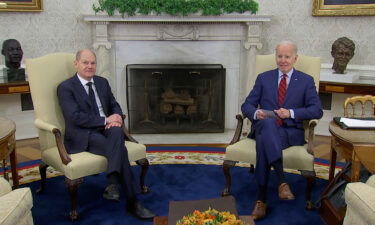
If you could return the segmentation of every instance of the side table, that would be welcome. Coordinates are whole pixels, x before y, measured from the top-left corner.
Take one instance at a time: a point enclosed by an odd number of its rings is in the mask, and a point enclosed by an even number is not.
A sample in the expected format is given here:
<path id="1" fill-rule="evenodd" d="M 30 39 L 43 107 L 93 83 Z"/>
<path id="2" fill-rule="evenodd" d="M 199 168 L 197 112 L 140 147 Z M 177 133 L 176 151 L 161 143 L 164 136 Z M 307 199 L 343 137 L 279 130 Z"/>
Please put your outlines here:
<path id="1" fill-rule="evenodd" d="M 331 151 L 330 162 L 329 177 L 329 181 L 333 180 L 335 173 L 335 169 L 337 154 L 339 154 L 347 161 L 352 161 L 351 178 L 350 182 L 357 182 L 360 178 L 360 167 L 362 163 L 366 164 L 368 169 L 375 168 L 375 134 L 374 130 L 350 129 L 343 129 L 332 120 L 329 125 L 329 130 L 332 135 L 331 140 Z"/>
<path id="2" fill-rule="evenodd" d="M 4 160 L 9 157 L 10 159 L 13 183 L 13 189 L 18 188 L 19 184 L 17 167 L 16 150 L 16 145 L 15 136 L 16 126 L 14 122 L 8 119 L 1 117 L 0 118 L 0 160 Z"/>
<path id="3" fill-rule="evenodd" d="M 352 163 L 349 181 L 352 182 L 357 182 L 360 178 L 360 167 L 362 163 L 366 164 L 368 168 L 375 168 L 375 134 L 374 130 L 356 129 L 343 129 L 332 120 L 329 125 L 329 130 L 332 135 L 331 138 L 331 151 L 329 175 L 329 183 L 321 195 L 324 196 L 332 190 L 334 185 L 334 180 L 337 156 L 339 153 L 347 162 L 349 161 Z M 346 206 L 336 209 L 328 198 L 323 198 L 319 212 L 326 224 L 335 225 L 342 225 L 346 211 Z"/>

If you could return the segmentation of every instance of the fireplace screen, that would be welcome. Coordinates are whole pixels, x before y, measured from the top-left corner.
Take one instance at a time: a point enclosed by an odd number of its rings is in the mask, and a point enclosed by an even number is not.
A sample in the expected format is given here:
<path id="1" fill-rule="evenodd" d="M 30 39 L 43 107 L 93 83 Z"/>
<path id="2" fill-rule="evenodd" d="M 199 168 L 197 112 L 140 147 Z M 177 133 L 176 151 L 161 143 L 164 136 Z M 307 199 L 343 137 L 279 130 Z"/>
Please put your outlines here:
<path id="1" fill-rule="evenodd" d="M 126 70 L 127 80 L 127 95 L 129 127 L 131 133 L 195 133 L 224 132 L 225 89 L 225 70 L 222 65 L 211 64 L 197 65 L 168 65 L 135 64 L 127 66 Z"/>

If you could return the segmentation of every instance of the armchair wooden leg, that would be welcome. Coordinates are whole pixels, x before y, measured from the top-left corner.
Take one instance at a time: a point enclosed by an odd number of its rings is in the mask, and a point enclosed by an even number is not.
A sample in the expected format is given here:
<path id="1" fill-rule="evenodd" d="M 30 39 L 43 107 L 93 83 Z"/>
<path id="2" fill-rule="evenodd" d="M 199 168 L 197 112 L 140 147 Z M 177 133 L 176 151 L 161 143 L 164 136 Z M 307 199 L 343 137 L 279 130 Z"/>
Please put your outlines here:
<path id="1" fill-rule="evenodd" d="M 39 166 L 39 170 L 41 178 L 41 183 L 39 184 L 41 184 L 40 188 L 35 192 L 39 193 L 43 193 L 45 189 L 46 181 L 46 170 L 48 166 L 47 164 L 46 164 L 42 161 Z"/>
<path id="2" fill-rule="evenodd" d="M 149 187 L 145 185 L 145 177 L 149 167 L 149 160 L 148 162 L 147 158 L 142 158 L 144 159 L 137 160 L 136 163 L 141 166 L 141 170 L 140 181 L 141 192 L 142 194 L 149 193 L 150 191 Z"/>
<path id="3" fill-rule="evenodd" d="M 252 173 L 256 172 L 255 171 L 255 169 L 254 164 L 250 164 L 249 172 Z"/>
<path id="4" fill-rule="evenodd" d="M 305 209 L 308 210 L 312 210 L 314 209 L 314 205 L 312 201 L 311 200 L 311 195 L 312 191 L 315 181 L 316 174 L 315 171 L 301 171 L 301 175 L 304 176 L 307 180 L 307 184 L 305 193 L 306 199 L 306 204 Z"/>
<path id="5" fill-rule="evenodd" d="M 68 189 L 70 195 L 71 203 L 71 210 L 69 214 L 69 218 L 73 221 L 78 219 L 77 202 L 77 190 L 79 185 L 83 182 L 83 178 L 72 180 L 66 177 L 65 178 L 65 183 Z"/>
<path id="6" fill-rule="evenodd" d="M 222 194 L 222 196 L 226 196 L 230 195 L 231 179 L 230 172 L 230 168 L 234 167 L 236 163 L 236 161 L 226 160 L 224 160 L 223 165 L 223 171 L 226 181 L 226 186 L 223 191 Z"/>

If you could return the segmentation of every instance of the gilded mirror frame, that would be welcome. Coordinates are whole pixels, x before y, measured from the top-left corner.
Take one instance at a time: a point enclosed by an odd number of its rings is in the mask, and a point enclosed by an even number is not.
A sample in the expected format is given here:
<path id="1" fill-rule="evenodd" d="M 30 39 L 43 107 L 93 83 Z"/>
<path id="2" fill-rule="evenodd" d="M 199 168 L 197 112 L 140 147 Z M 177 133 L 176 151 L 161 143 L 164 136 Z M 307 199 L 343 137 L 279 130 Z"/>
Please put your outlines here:
<path id="1" fill-rule="evenodd" d="M 6 1 L 0 0 L 0 12 L 38 12 L 43 11 L 42 4 L 42 0 L 20 0 Z"/>
<path id="2" fill-rule="evenodd" d="M 363 4 L 359 3 L 350 3 L 353 1 L 333 0 L 313 0 L 313 8 L 312 15 L 315 16 L 370 16 L 375 15 L 375 0 L 363 0 L 360 2 L 367 2 Z"/>

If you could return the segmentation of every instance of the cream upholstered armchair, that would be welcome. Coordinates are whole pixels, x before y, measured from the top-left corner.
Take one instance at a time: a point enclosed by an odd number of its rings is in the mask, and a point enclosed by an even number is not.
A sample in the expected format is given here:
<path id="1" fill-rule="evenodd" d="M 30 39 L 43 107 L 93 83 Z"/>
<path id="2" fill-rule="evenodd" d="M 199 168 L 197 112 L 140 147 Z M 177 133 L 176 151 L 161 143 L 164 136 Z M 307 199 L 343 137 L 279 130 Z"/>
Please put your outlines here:
<path id="1" fill-rule="evenodd" d="M 64 124 L 63 116 L 58 102 L 57 93 L 57 86 L 63 81 L 74 75 L 75 71 L 73 64 L 75 58 L 74 54 L 66 53 L 55 53 L 33 59 L 26 59 L 26 68 L 28 73 L 28 77 L 36 118 L 34 123 L 38 130 L 42 162 L 39 168 L 41 176 L 41 186 L 40 191 L 43 191 L 46 183 L 46 170 L 49 165 L 63 173 L 65 177 L 65 182 L 69 191 L 71 200 L 71 206 L 70 217 L 73 221 L 78 218 L 77 205 L 77 189 L 79 184 L 83 181 L 83 177 L 101 173 L 106 171 L 107 167 L 107 161 L 105 157 L 87 152 L 83 152 L 75 154 L 68 154 L 63 144 Z M 144 180 L 149 164 L 146 158 L 146 148 L 143 144 L 138 144 L 129 134 L 125 127 L 123 127 L 126 138 L 125 144 L 128 150 L 129 161 L 138 163 L 142 168 L 140 182 L 142 194 L 148 192 L 148 188 L 144 185 Z"/>
<path id="2" fill-rule="evenodd" d="M 366 183 L 359 182 L 351 183 L 347 184 L 345 191 L 345 199 L 347 206 L 347 208 L 343 224 L 346 225 L 371 225 L 375 224 L 375 175 L 372 175 L 367 181 Z"/>
<path id="3" fill-rule="evenodd" d="M 31 209 L 33 206 L 33 200 L 30 188 L 22 188 L 16 189 L 12 191 L 12 189 L 10 185 L 4 178 L 0 177 L 0 225 L 33 225 L 33 221 Z"/>
<path id="4" fill-rule="evenodd" d="M 303 176 L 307 178 L 308 184 L 306 188 L 306 209 L 312 209 L 313 205 L 311 199 L 311 192 L 315 177 L 313 147 L 314 129 L 317 123 L 317 120 L 305 121 L 305 138 L 308 143 L 303 146 L 293 146 L 283 150 L 283 162 L 284 168 L 299 170 Z M 256 163 L 256 155 L 255 140 L 245 137 L 241 137 L 244 122 L 252 123 L 243 114 L 239 114 L 235 117 L 238 121 L 236 130 L 233 138 L 229 145 L 226 148 L 225 158 L 223 164 L 223 170 L 226 180 L 226 186 L 222 194 L 223 196 L 230 195 L 231 179 L 230 172 L 230 168 L 234 166 L 238 162 L 242 162 L 249 163 L 251 171 L 254 172 L 254 166 Z M 314 57 L 299 55 L 295 67 L 296 69 L 313 76 L 317 89 L 319 88 L 319 84 L 321 61 L 319 57 Z M 272 55 L 260 55 L 256 56 L 255 75 L 250 81 L 251 85 L 254 85 L 257 75 L 263 72 L 276 68 L 275 55 L 271 54 Z"/>

